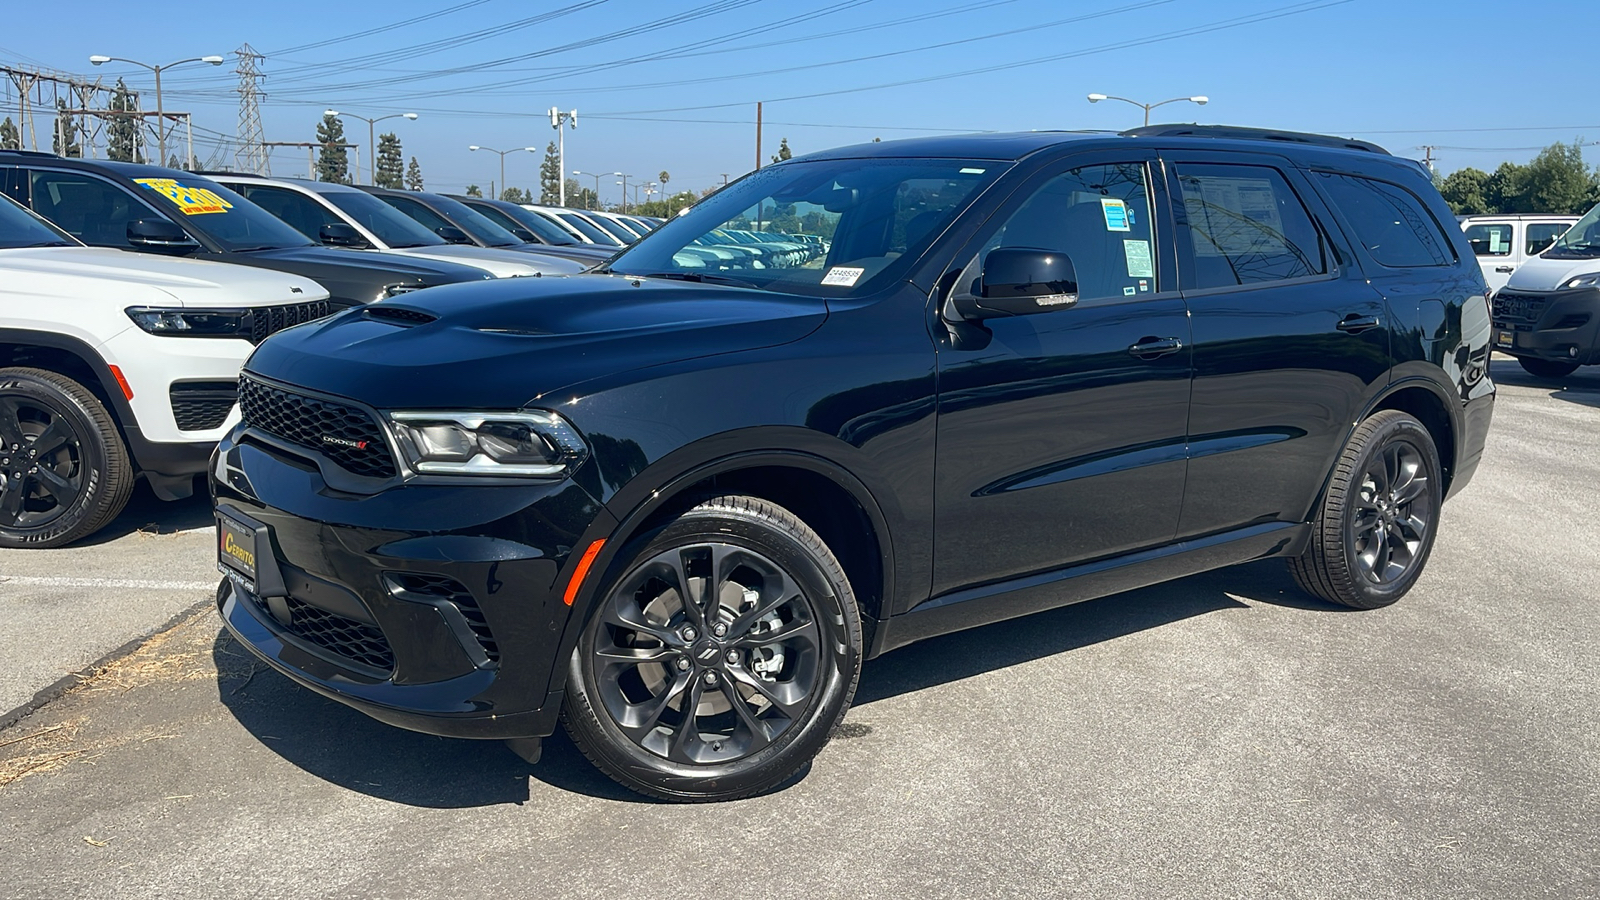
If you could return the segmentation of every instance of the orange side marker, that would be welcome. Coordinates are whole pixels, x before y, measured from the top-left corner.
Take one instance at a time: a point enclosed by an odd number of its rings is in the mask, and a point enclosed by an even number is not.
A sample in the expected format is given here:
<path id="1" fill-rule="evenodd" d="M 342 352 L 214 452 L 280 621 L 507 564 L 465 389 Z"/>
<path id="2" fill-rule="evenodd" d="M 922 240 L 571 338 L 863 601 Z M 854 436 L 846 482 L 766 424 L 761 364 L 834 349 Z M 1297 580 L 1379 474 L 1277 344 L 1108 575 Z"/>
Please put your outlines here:
<path id="1" fill-rule="evenodd" d="M 581 557 L 565 591 L 564 598 L 565 605 L 572 606 L 586 576 L 595 559 L 605 543 L 606 539 L 599 539 L 590 544 Z"/>
<path id="2" fill-rule="evenodd" d="M 124 395 L 125 399 L 131 401 L 134 395 L 130 386 L 119 367 L 115 365 L 110 365 L 109 369 Z"/>

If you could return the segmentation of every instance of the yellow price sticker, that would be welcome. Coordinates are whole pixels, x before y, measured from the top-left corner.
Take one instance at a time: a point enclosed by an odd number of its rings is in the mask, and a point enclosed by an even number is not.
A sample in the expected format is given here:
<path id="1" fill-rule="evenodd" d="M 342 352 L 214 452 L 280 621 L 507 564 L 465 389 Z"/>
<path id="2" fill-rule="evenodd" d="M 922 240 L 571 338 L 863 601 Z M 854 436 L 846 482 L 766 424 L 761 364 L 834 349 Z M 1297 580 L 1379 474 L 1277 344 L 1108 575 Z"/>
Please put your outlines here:
<path id="1" fill-rule="evenodd" d="M 233 208 L 231 203 L 207 189 L 188 187 L 171 178 L 145 178 L 133 180 L 139 184 L 164 196 L 175 204 L 186 215 L 195 215 L 225 212 Z"/>

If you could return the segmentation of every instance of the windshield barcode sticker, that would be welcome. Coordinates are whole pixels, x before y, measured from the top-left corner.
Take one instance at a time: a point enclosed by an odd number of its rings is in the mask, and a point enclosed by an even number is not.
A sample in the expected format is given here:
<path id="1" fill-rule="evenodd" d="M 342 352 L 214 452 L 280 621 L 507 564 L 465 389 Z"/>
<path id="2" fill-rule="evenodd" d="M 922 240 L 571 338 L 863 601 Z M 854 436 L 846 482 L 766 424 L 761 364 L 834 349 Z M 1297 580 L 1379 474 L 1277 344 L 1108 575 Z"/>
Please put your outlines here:
<path id="1" fill-rule="evenodd" d="M 864 268 L 854 267 L 833 267 L 824 276 L 821 283 L 825 285 L 845 286 L 849 287 L 854 285 L 864 273 Z"/>

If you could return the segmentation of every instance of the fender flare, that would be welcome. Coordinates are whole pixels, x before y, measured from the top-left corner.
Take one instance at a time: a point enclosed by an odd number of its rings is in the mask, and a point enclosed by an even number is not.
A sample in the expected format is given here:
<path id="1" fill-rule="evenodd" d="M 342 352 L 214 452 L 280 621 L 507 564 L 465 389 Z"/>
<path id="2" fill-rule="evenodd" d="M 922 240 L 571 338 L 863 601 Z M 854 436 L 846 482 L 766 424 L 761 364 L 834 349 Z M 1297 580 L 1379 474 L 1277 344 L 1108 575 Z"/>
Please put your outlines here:
<path id="1" fill-rule="evenodd" d="M 118 425 L 124 429 L 138 426 L 133 411 L 108 365 L 98 352 L 83 340 L 69 335 L 12 328 L 0 328 L 0 344 L 13 344 L 37 346 L 67 352 L 79 359 L 94 373 L 105 397 L 109 399 Z"/>
<path id="2" fill-rule="evenodd" d="M 1458 457 L 1460 452 L 1459 436 L 1464 428 L 1463 416 L 1459 399 L 1452 399 L 1451 394 L 1436 381 L 1419 375 L 1412 375 L 1392 382 L 1376 393 L 1364 404 L 1359 414 L 1347 429 L 1339 446 L 1341 454 L 1360 424 L 1376 412 L 1386 400 L 1403 390 L 1414 388 L 1423 388 L 1436 397 L 1444 408 L 1452 431 L 1452 444 Z M 1320 508 L 1332 479 L 1335 466 L 1330 466 L 1309 513 L 1314 517 Z M 1447 464 L 1452 474 L 1455 469 L 1458 459 L 1452 458 Z M 1440 459 L 1443 466 L 1447 461 Z"/>

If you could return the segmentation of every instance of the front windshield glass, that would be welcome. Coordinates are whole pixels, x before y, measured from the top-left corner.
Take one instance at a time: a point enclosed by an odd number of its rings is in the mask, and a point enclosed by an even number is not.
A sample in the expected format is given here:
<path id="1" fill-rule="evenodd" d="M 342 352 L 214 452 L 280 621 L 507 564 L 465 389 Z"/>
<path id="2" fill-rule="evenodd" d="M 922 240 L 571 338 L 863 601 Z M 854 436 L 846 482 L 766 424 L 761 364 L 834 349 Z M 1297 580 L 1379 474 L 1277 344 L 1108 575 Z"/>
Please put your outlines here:
<path id="1" fill-rule="evenodd" d="M 485 207 L 472 207 L 509 229 L 509 222 L 534 234 L 546 245 L 565 246 L 577 244 L 577 240 L 558 226 L 534 212 L 514 205 L 504 207 L 497 206 Z"/>
<path id="2" fill-rule="evenodd" d="M 1600 204 L 1597 204 L 1569 229 L 1542 255 L 1551 258 L 1571 257 L 1581 257 L 1586 258 L 1600 256 Z"/>
<path id="3" fill-rule="evenodd" d="M 358 191 L 337 191 L 321 195 L 376 236 L 389 248 L 407 248 L 444 245 L 445 241 L 424 226 L 370 194 Z"/>
<path id="4" fill-rule="evenodd" d="M 712 196 L 648 234 L 608 267 L 619 274 L 731 282 L 791 293 L 834 297 L 864 295 L 901 276 L 942 230 L 1009 166 L 1009 162 L 937 159 L 845 159 L 781 164 L 747 177 Z"/>
<path id="5" fill-rule="evenodd" d="M 596 225 L 603 229 L 619 240 L 626 244 L 637 240 L 637 236 L 620 224 L 606 216 L 596 216 L 587 217 Z"/>
<path id="6" fill-rule="evenodd" d="M 556 214 L 560 219 L 579 231 L 595 243 L 607 246 L 620 246 L 621 242 L 583 216 L 569 212 L 557 212 Z"/>
<path id="7" fill-rule="evenodd" d="M 0 193 L 0 249 L 11 249 L 35 247 L 71 247 L 82 246 L 76 240 L 14 202 Z"/>
<path id="8" fill-rule="evenodd" d="M 148 192 L 141 196 L 182 216 L 183 221 L 231 252 L 311 246 L 315 245 L 306 236 L 250 201 L 215 182 L 195 175 L 175 171 L 172 177 L 135 177 L 133 182 Z"/>
<path id="9" fill-rule="evenodd" d="M 449 217 L 453 223 L 480 244 L 495 247 L 509 247 L 525 243 L 509 231 L 464 204 L 449 198 L 435 196 L 431 201 L 439 211 Z"/>

